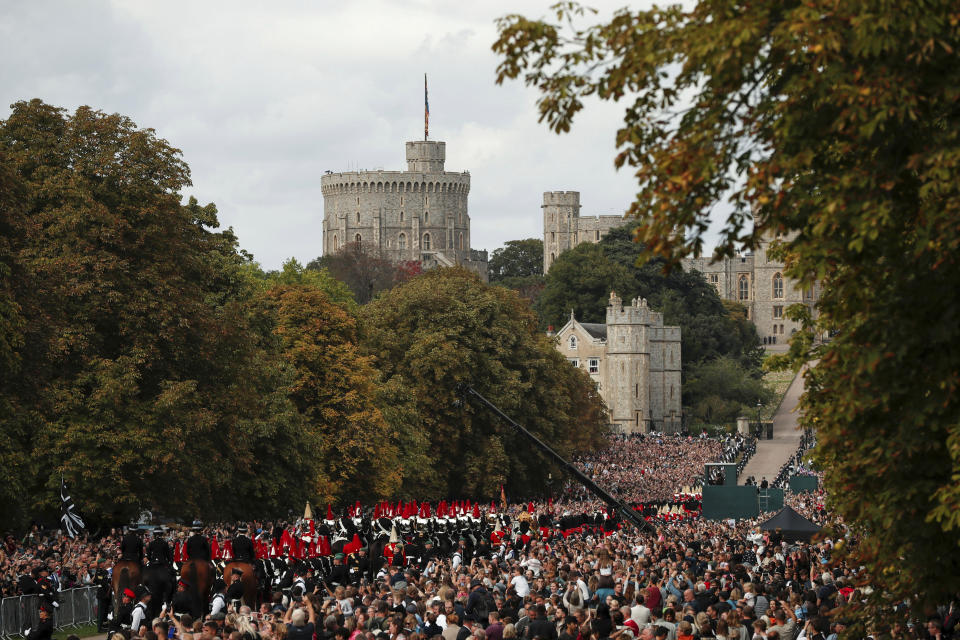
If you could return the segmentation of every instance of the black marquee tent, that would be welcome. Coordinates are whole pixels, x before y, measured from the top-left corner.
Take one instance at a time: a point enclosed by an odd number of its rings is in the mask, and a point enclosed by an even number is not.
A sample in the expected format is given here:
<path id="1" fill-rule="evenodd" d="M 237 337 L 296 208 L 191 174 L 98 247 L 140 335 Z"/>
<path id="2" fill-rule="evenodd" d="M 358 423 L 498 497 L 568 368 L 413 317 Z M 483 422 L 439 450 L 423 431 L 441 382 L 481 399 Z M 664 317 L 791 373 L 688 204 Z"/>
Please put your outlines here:
<path id="1" fill-rule="evenodd" d="M 785 506 L 778 513 L 760 525 L 762 531 L 773 531 L 780 528 L 784 540 L 790 543 L 800 541 L 810 542 L 813 535 L 819 532 L 821 528 L 801 515 L 789 506 Z"/>

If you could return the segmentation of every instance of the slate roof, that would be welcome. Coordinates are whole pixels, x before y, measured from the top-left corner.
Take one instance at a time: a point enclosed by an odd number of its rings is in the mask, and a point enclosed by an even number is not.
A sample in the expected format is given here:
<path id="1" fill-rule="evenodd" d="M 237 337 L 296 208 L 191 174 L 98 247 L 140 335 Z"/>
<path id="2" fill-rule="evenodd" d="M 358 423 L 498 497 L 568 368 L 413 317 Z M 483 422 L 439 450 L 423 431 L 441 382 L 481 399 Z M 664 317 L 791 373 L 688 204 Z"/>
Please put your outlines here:
<path id="1" fill-rule="evenodd" d="M 607 339 L 607 325 L 598 323 L 579 323 L 592 337 L 605 340 Z"/>

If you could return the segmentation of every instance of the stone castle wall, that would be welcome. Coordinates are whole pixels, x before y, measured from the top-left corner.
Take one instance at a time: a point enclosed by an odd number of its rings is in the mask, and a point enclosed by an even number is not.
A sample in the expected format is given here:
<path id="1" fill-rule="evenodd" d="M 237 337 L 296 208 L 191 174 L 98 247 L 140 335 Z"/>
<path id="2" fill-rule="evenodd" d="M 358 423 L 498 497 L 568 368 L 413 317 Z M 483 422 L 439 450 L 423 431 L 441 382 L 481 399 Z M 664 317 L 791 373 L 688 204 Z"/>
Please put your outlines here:
<path id="1" fill-rule="evenodd" d="M 362 171 L 325 174 L 320 181 L 324 199 L 323 254 L 337 253 L 345 244 L 359 242 L 361 247 L 392 261 L 422 261 L 426 267 L 462 265 L 479 273 L 485 281 L 487 274 L 485 252 L 471 251 L 468 200 L 470 188 L 470 173 L 444 172 L 445 143 L 434 141 L 416 141 L 406 143 L 407 171 Z"/>
<path id="2" fill-rule="evenodd" d="M 544 265 L 544 273 L 547 273 L 558 255 L 565 251 L 585 242 L 597 242 L 612 229 L 624 225 L 625 221 L 622 216 L 612 215 L 589 217 L 580 217 L 580 193 L 575 191 L 555 191 L 543 193 Z"/>

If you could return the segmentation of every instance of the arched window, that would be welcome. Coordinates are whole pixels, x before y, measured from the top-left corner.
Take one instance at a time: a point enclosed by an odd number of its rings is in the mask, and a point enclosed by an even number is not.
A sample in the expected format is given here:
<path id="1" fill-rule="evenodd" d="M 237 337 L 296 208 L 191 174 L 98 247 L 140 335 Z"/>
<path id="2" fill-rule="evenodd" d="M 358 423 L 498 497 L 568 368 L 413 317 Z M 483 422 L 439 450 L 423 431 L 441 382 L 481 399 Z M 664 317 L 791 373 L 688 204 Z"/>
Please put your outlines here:
<path id="1" fill-rule="evenodd" d="M 333 237 L 333 249 L 336 253 L 339 249 L 339 242 L 338 238 L 335 234 Z"/>
<path id="2" fill-rule="evenodd" d="M 405 216 L 404 211 L 401 210 L 399 214 L 399 222 L 403 223 L 404 222 L 404 218 Z"/>
<path id="3" fill-rule="evenodd" d="M 425 211 L 423 215 L 423 221 L 424 225 L 428 224 L 429 220 L 429 212 L 427 211 Z"/>
<path id="4" fill-rule="evenodd" d="M 358 210 L 356 213 L 356 223 L 359 224 L 360 222 L 360 213 Z"/>
<path id="5" fill-rule="evenodd" d="M 569 347 L 572 351 L 577 349 L 578 342 L 576 336 L 570 336 L 569 341 Z"/>
<path id="6" fill-rule="evenodd" d="M 738 299 L 742 301 L 749 299 L 749 281 L 746 275 L 741 275 L 738 281 Z"/>
<path id="7" fill-rule="evenodd" d="M 772 287 L 772 295 L 774 299 L 783 299 L 784 295 L 783 283 L 783 279 L 782 274 L 778 272 L 773 276 Z"/>
<path id="8" fill-rule="evenodd" d="M 398 248 L 402 250 L 407 248 L 407 238 L 405 233 L 400 233 L 398 237 Z"/>
<path id="9" fill-rule="evenodd" d="M 463 236 L 462 232 L 458 234 L 458 246 L 459 250 L 463 250 Z"/>
<path id="10" fill-rule="evenodd" d="M 431 238 L 429 233 L 424 233 L 423 235 L 422 246 L 423 250 L 431 250 Z"/>
<path id="11" fill-rule="evenodd" d="M 359 233 L 355 235 L 355 242 L 358 246 L 359 245 L 362 243 L 362 239 L 361 234 L 359 234 Z"/>

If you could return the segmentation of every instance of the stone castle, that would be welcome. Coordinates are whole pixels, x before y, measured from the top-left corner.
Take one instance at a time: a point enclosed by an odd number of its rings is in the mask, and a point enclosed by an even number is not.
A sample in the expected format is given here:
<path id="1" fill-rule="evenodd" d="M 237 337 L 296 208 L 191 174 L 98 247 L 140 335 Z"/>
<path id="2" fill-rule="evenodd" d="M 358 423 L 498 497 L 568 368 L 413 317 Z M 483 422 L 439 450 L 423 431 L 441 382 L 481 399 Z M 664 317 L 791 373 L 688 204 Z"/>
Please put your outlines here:
<path id="1" fill-rule="evenodd" d="M 790 335 L 800 328 L 799 324 L 785 317 L 785 309 L 793 304 L 801 303 L 813 309 L 820 291 L 802 292 L 791 279 L 783 276 L 783 262 L 770 260 L 768 255 L 771 239 L 764 239 L 755 252 L 740 254 L 714 263 L 711 258 L 685 259 L 682 264 L 685 271 L 698 270 L 716 289 L 722 299 L 738 302 L 746 307 L 748 317 L 755 325 L 763 343 L 767 345 L 783 344 Z M 628 223 L 622 216 L 580 217 L 580 193 L 575 191 L 545 192 L 543 197 L 544 247 L 544 274 L 559 254 L 584 242 L 599 242 L 611 229 Z"/>
<path id="2" fill-rule="evenodd" d="M 635 299 L 626 307 L 615 293 L 611 293 L 606 313 L 606 324 L 580 323 L 573 317 L 555 334 L 558 350 L 575 366 L 585 370 L 595 383 L 610 412 L 610 421 L 620 433 L 646 433 L 652 431 L 675 433 L 681 429 L 681 329 L 676 326 L 664 326 L 662 314 L 651 310 L 644 299 Z"/>
<path id="3" fill-rule="evenodd" d="M 784 264 L 779 261 L 771 260 L 768 253 L 772 239 L 764 238 L 753 253 L 743 253 L 717 261 L 705 257 L 684 259 L 682 263 L 685 271 L 697 270 L 716 288 L 720 298 L 738 302 L 746 308 L 748 319 L 753 322 L 764 345 L 785 344 L 790 336 L 801 328 L 799 323 L 785 317 L 785 309 L 794 304 L 802 304 L 809 307 L 815 318 L 814 304 L 819 296 L 819 286 L 808 292 L 801 291 L 794 280 L 783 276 Z"/>
<path id="4" fill-rule="evenodd" d="M 559 254 L 584 242 L 598 242 L 611 229 L 626 224 L 623 216 L 615 215 L 580 217 L 580 193 L 575 191 L 557 191 L 543 193 L 544 263 L 544 275 L 548 272 L 553 262 Z"/>
<path id="5" fill-rule="evenodd" d="M 461 265 L 477 273 L 487 282 L 487 252 L 471 250 L 468 203 L 470 173 L 445 172 L 445 142 L 424 140 L 406 143 L 407 171 L 362 171 L 326 174 L 320 179 L 324 201 L 323 238 L 323 253 L 329 256 L 352 242 L 364 250 L 395 262 L 418 261 L 427 269 L 438 266 Z"/>

